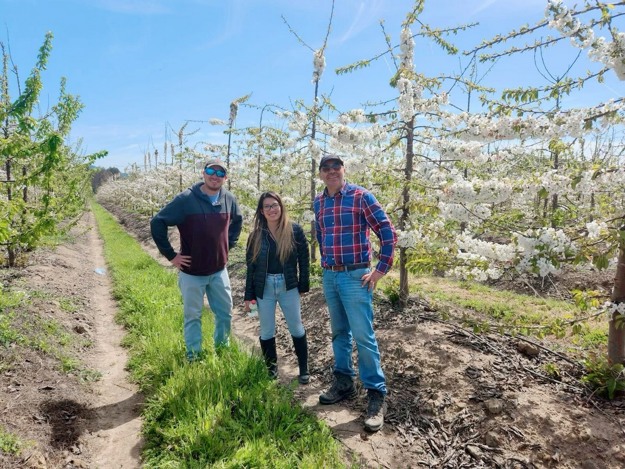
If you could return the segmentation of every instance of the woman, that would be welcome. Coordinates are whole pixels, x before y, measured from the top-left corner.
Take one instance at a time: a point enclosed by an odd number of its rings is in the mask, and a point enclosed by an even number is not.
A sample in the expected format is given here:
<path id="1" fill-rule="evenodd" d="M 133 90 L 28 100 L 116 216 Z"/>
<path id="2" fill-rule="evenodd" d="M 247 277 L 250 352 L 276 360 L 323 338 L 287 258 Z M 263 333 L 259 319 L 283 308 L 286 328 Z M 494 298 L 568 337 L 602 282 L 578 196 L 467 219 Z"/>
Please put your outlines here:
<path id="1" fill-rule="evenodd" d="M 308 367 L 308 350 L 305 330 L 302 323 L 300 294 L 309 291 L 309 258 L 308 243 L 302 228 L 289 220 L 280 196 L 273 192 L 265 192 L 260 197 L 254 219 L 254 226 L 247 243 L 246 259 L 247 267 L 245 298 L 245 311 L 249 313 L 251 300 L 257 301 L 260 324 L 260 346 L 271 378 L 276 380 L 278 373 L 275 334 L 275 318 L 276 304 L 279 303 L 292 338 L 299 366 L 298 381 L 302 384 L 308 383 L 310 378 Z"/>

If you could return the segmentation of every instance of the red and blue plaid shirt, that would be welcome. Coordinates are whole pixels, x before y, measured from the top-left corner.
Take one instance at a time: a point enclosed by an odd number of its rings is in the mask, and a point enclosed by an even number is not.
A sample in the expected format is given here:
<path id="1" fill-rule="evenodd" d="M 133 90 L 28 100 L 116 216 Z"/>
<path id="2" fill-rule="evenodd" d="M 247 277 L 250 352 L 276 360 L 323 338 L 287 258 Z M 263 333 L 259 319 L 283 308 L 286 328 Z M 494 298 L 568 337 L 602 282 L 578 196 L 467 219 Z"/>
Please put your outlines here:
<path id="1" fill-rule="evenodd" d="M 370 230 L 374 231 L 380 241 L 380 253 L 376 269 L 385 275 L 391 267 L 393 262 L 394 250 L 397 239 L 394 227 L 380 204 L 371 192 L 357 185 L 345 183 L 340 191 L 333 196 L 329 196 L 327 189 L 317 195 L 314 201 L 316 236 L 320 249 L 322 266 L 347 265 L 371 262 L 372 256 L 370 238 Z"/>

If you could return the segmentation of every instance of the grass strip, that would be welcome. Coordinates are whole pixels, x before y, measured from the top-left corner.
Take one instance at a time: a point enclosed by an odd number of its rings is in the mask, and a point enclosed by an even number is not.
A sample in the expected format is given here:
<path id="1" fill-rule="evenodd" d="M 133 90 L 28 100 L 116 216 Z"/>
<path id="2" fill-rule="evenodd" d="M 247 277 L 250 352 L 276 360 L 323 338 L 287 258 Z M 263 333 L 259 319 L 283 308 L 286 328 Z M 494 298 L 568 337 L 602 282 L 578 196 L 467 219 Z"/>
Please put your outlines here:
<path id="1" fill-rule="evenodd" d="M 113 292 L 119 306 L 118 320 L 128 329 L 125 344 L 130 351 L 129 369 L 146 398 L 143 430 L 146 441 L 143 456 L 144 467 L 193 468 L 215 467 L 220 468 L 292 468 L 345 467 L 341 448 L 326 425 L 296 402 L 290 390 L 269 380 L 263 363 L 259 357 L 249 355 L 235 338 L 228 349 L 215 352 L 212 337 L 213 323 L 211 314 L 203 314 L 204 348 L 206 354 L 202 361 L 186 363 L 182 333 L 182 305 L 175 273 L 162 267 L 140 248 L 138 243 L 123 230 L 108 212 L 94 202 L 92 206 L 104 244 L 105 257 L 114 284 Z"/>
<path id="2" fill-rule="evenodd" d="M 541 338 L 551 335 L 555 340 L 566 339 L 562 345 L 568 344 L 576 348 L 565 347 L 575 354 L 603 349 L 607 343 L 607 322 L 601 317 L 590 319 L 580 319 L 586 314 L 570 301 L 559 300 L 500 290 L 474 282 L 424 276 L 415 277 L 411 285 L 411 292 L 424 297 L 438 309 L 464 309 L 472 313 L 462 317 L 468 325 L 475 324 L 478 330 L 484 331 L 484 321 L 490 321 L 492 327 L 523 335 Z"/>

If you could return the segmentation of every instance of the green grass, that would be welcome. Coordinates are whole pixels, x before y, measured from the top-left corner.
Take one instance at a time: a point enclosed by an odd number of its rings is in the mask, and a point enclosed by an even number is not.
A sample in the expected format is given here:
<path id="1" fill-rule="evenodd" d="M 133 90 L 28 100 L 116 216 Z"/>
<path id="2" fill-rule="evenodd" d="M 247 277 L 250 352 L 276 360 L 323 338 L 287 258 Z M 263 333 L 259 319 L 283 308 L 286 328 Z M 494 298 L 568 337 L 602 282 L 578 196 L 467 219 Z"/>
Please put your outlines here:
<path id="1" fill-rule="evenodd" d="M 586 332 L 580 335 L 579 344 L 585 348 L 591 349 L 600 347 L 607 344 L 608 334 L 607 330 L 597 329 L 599 328 L 593 329 L 588 327 Z"/>
<path id="2" fill-rule="evenodd" d="M 0 284 L 0 346 L 8 347 L 13 344 L 23 343 L 27 340 L 20 331 L 15 326 L 15 314 L 17 309 L 27 301 L 25 292 L 21 291 L 11 291 L 6 289 Z M 0 369 L 3 367 L 0 364 Z"/>
<path id="3" fill-rule="evenodd" d="M 551 336 L 556 339 L 566 338 L 572 348 L 577 347 L 591 351 L 604 348 L 607 343 L 607 322 L 600 318 L 590 321 L 581 319 L 584 313 L 572 302 L 521 294 L 510 291 L 496 289 L 476 282 L 462 281 L 438 277 L 416 276 L 410 279 L 410 292 L 424 298 L 445 316 L 460 318 L 464 324 L 478 331 L 487 331 L 495 329 L 504 332 L 539 337 Z M 380 283 L 381 289 L 391 300 L 398 287 L 396 276 L 391 275 Z"/>
<path id="4" fill-rule="evenodd" d="M 63 311 L 72 313 L 78 311 L 79 307 L 75 304 L 73 300 L 68 298 L 61 298 L 59 301 L 59 306 Z"/>
<path id="5" fill-rule="evenodd" d="M 228 349 L 215 351 L 212 342 L 213 323 L 211 314 L 203 315 L 204 349 L 206 353 L 202 361 L 186 363 L 182 329 L 182 305 L 175 272 L 162 267 L 140 248 L 100 206 L 92 205 L 105 246 L 105 255 L 114 285 L 114 295 L 120 307 L 118 319 L 127 329 L 128 333 L 124 341 L 130 352 L 129 369 L 147 399 L 144 417 L 145 448 L 142 457 L 144 467 L 198 468 L 213 467 L 220 468 L 290 468 L 345 467 L 342 451 L 327 425 L 306 410 L 294 399 L 292 391 L 269 379 L 260 357 L 252 356 L 234 339 Z"/>
<path id="6" fill-rule="evenodd" d="M 462 282 L 439 278 L 417 277 L 414 282 L 417 286 L 417 290 L 422 292 L 436 301 L 450 303 L 482 313 L 494 319 L 510 319 L 519 318 L 526 324 L 538 324 L 547 316 L 565 317 L 572 318 L 577 314 L 577 308 L 572 304 L 567 302 L 528 295 L 519 294 L 509 291 L 498 290 L 475 282 Z"/>
<path id="7" fill-rule="evenodd" d="M 19 455 L 21 450 L 25 445 L 19 438 L 19 437 L 11 433 L 0 427 L 0 452 L 17 456 Z"/>
<path id="8" fill-rule="evenodd" d="M 29 290 L 28 293 L 28 297 L 31 298 L 36 299 L 49 300 L 53 299 L 53 297 L 52 293 L 46 291 L 40 290 Z"/>
<path id="9" fill-rule="evenodd" d="M 14 317 L 12 313 L 0 313 L 0 346 L 8 347 L 9 345 L 19 343 L 25 340 L 23 336 L 13 326 L 13 319 Z"/>
<path id="10" fill-rule="evenodd" d="M 85 368 L 81 368 L 77 373 L 81 381 L 88 382 L 95 382 L 100 380 L 102 376 L 101 372 L 96 370 Z"/>

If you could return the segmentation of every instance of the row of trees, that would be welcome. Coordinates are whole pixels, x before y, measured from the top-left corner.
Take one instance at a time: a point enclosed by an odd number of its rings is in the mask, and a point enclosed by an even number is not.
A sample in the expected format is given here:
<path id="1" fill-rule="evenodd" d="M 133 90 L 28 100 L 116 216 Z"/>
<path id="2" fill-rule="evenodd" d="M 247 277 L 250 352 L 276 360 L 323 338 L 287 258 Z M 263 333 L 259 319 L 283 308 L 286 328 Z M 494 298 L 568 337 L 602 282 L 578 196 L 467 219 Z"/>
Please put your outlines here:
<path id="1" fill-rule="evenodd" d="M 616 269 L 616 281 L 611 298 L 596 298 L 610 314 L 610 357 L 614 363 L 625 361 L 622 322 L 625 293 L 625 239 L 622 228 L 625 214 L 625 172 L 623 168 L 623 102 L 621 98 L 574 107 L 572 96 L 612 75 L 623 79 L 625 42 L 615 23 L 625 14 L 625 1 L 608 4 L 594 1 L 572 11 L 559 0 L 548 0 L 544 18 L 531 27 L 524 27 L 476 45 L 472 50 L 460 51 L 449 39 L 469 26 L 438 30 L 420 21 L 426 2 L 418 0 L 406 17 L 396 44 L 383 27 L 384 52 L 336 71 L 342 74 L 366 73 L 367 66 L 383 57 L 397 66 L 389 81 L 396 91 L 396 100 L 340 112 L 329 97 L 317 93 L 325 67 L 324 53 L 327 42 L 313 52 L 315 94 L 311 106 L 300 100 L 289 111 L 266 105 L 259 109 L 272 115 L 272 124 L 240 129 L 229 126 L 229 136 L 234 137 L 235 157 L 230 159 L 232 188 L 247 207 L 253 207 L 260 190 L 274 189 L 285 195 L 293 212 L 304 222 L 311 221 L 311 196 L 317 189 L 316 168 L 321 151 L 334 151 L 346 156 L 349 179 L 372 188 L 391 214 L 399 230 L 400 302 L 407 302 L 408 272 L 442 271 L 456 276 L 484 280 L 510 275 L 547 278 L 567 263 L 592 263 L 598 269 Z M 180 189 L 180 180 L 198 180 L 198 164 L 207 152 L 181 151 L 178 168 L 164 166 L 148 171 L 135 171 L 128 180 L 104 187 L 99 196 L 116 204 L 131 203 L 133 208 L 149 215 Z M 545 78 L 542 84 L 497 89 L 486 87 L 478 72 L 482 63 L 490 69 L 501 65 L 511 56 L 530 55 Z M 461 56 L 466 64 L 460 71 L 428 76 L 415 66 L 416 44 L 435 43 L 443 53 Z M 560 74 L 551 71 L 547 54 L 560 54 L 569 49 L 564 40 L 588 55 L 576 57 Z M 209 150 L 224 157 L 231 154 L 230 147 L 216 145 Z M 557 32 L 555 36 L 539 36 L 547 28 Z"/>
<path id="2" fill-rule="evenodd" d="M 41 47 L 34 67 L 22 85 L 18 69 L 12 60 L 5 44 L 0 43 L 2 55 L 2 73 L 0 77 L 0 233 L 1 252 L 6 256 L 6 265 L 13 266 L 18 263 L 20 254 L 36 247 L 42 238 L 67 230 L 75 218 L 81 214 L 84 208 L 85 197 L 89 194 L 89 167 L 101 154 L 83 156 L 78 148 L 72 148 L 66 142 L 70 132 L 72 122 L 77 118 L 83 107 L 77 97 L 67 93 L 65 79 L 61 80 L 58 101 L 47 109 L 38 109 L 40 94 L 43 88 L 42 74 L 46 67 L 52 47 L 52 34 L 48 33 Z M 17 88 L 17 97 L 12 99 L 11 92 L 13 88 Z"/>

